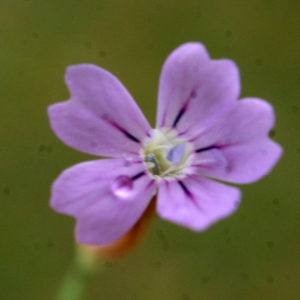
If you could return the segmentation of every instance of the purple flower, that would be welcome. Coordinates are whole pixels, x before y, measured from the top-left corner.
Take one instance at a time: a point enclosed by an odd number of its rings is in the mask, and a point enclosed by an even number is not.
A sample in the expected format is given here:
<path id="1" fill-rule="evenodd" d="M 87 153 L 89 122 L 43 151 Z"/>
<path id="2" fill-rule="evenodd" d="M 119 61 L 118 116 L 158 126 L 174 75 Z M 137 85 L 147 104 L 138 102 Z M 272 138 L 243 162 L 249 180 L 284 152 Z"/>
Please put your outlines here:
<path id="1" fill-rule="evenodd" d="M 263 100 L 255 98 L 238 99 L 240 90 L 239 74 L 236 66 L 230 59 L 211 60 L 204 46 L 199 43 L 187 43 L 176 49 L 167 59 L 163 67 L 159 83 L 158 106 L 156 128 L 152 129 L 131 96 L 118 79 L 108 72 L 99 67 L 89 64 L 72 65 L 67 70 L 65 79 L 71 94 L 71 100 L 51 105 L 48 110 L 51 126 L 59 138 L 69 146 L 83 152 L 109 158 L 81 163 L 66 170 L 53 183 L 51 203 L 52 208 L 58 212 L 73 216 L 77 219 L 76 230 L 77 241 L 86 244 L 103 245 L 113 242 L 125 234 L 137 222 L 152 198 L 157 192 L 157 212 L 162 218 L 197 231 L 202 231 L 218 220 L 226 217 L 237 209 L 240 199 L 239 189 L 219 182 L 224 181 L 236 184 L 246 184 L 256 181 L 269 172 L 281 155 L 281 147 L 268 138 L 268 133 L 274 123 L 274 113 L 271 105 Z"/>

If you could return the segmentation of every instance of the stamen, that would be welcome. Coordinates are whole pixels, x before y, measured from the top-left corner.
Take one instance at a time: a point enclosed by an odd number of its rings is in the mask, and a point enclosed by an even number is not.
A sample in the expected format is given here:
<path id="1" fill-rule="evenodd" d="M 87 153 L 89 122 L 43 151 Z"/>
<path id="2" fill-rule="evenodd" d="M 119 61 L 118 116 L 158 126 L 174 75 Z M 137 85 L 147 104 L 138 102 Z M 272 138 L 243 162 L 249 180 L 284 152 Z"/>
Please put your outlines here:
<path id="1" fill-rule="evenodd" d="M 167 145 L 158 145 L 154 147 L 151 147 L 151 150 L 154 152 L 158 150 L 162 150 L 167 149 L 170 147 Z"/>
<path id="2" fill-rule="evenodd" d="M 146 162 L 150 162 L 154 164 L 154 173 L 155 175 L 159 175 L 160 173 L 160 167 L 158 163 L 154 154 L 153 153 L 149 153 L 151 154 L 148 154 L 146 158 Z"/>
<path id="3" fill-rule="evenodd" d="M 180 144 L 180 145 L 173 147 L 169 152 L 167 156 L 167 159 L 172 162 L 176 164 L 178 164 L 181 160 L 182 158 L 186 147 L 185 144 Z"/>
<path id="4" fill-rule="evenodd" d="M 191 156 L 194 151 L 191 145 L 186 140 L 179 138 L 177 132 L 172 129 L 154 129 L 151 135 L 150 139 L 147 138 L 144 143 L 144 149 L 142 149 L 141 154 L 144 160 L 148 167 L 147 168 L 150 174 L 155 175 L 155 177 L 166 177 L 170 178 L 175 177 L 180 177 L 190 172 L 188 168 L 190 161 Z"/>
<path id="5" fill-rule="evenodd" d="M 165 176 L 170 175 L 171 172 L 178 169 L 178 168 L 175 167 L 177 166 L 171 166 L 171 167 L 167 169 L 159 175 L 162 177 L 167 177 Z"/>

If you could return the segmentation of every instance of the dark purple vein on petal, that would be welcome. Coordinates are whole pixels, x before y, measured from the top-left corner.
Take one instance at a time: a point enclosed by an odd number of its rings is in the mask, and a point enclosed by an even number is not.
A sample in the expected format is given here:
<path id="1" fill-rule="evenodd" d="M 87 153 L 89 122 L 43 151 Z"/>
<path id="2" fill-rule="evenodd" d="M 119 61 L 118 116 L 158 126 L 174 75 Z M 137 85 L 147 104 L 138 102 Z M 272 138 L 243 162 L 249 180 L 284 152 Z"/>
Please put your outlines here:
<path id="1" fill-rule="evenodd" d="M 143 176 L 144 174 L 145 176 L 145 172 L 141 172 L 135 175 L 131 178 L 132 180 L 133 181 Z"/>
<path id="2" fill-rule="evenodd" d="M 178 183 L 181 187 L 186 195 L 187 197 L 188 195 L 188 197 L 198 209 L 201 210 L 201 208 L 196 201 L 195 202 L 194 196 L 188 189 L 185 185 L 181 180 L 176 181 L 178 182 Z"/>
<path id="3" fill-rule="evenodd" d="M 184 192 L 189 198 L 193 198 L 193 195 L 191 193 L 184 184 L 181 180 L 178 180 L 179 185 L 180 185 Z"/>
<path id="4" fill-rule="evenodd" d="M 206 151 L 217 148 L 214 146 L 210 146 L 208 147 L 200 148 L 194 151 L 197 153 L 203 152 Z"/>
<path id="5" fill-rule="evenodd" d="M 133 141 L 137 143 L 140 143 L 140 140 L 139 140 L 128 132 L 123 128 L 114 122 L 112 121 L 108 121 L 110 124 L 119 130 L 127 137 Z"/>
<path id="6" fill-rule="evenodd" d="M 155 180 L 151 180 L 147 185 L 145 189 L 147 189 L 151 187 L 155 182 Z"/>
<path id="7" fill-rule="evenodd" d="M 189 98 L 186 101 L 182 108 L 181 108 L 174 121 L 172 127 L 175 128 L 185 112 L 186 112 L 188 105 L 192 98 L 195 98 L 197 95 L 196 91 L 192 91 L 190 94 Z"/>
<path id="8" fill-rule="evenodd" d="M 129 133 L 127 131 L 123 130 L 121 131 L 129 138 L 135 142 L 140 143 L 140 141 Z"/>
<path id="9" fill-rule="evenodd" d="M 181 118 L 185 112 L 185 111 L 186 110 L 184 106 L 179 112 L 173 123 L 172 127 L 175 128 Z"/>

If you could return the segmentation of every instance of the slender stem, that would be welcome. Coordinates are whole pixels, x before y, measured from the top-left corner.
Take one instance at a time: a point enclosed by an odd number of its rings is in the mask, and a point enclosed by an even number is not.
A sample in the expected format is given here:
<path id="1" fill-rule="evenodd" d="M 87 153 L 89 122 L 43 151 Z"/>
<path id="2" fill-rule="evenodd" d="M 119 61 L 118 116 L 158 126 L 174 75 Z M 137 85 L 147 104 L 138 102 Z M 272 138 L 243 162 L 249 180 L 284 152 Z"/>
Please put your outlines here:
<path id="1" fill-rule="evenodd" d="M 111 261 L 122 256 L 131 251 L 138 245 L 150 225 L 155 213 L 156 205 L 156 196 L 154 196 L 140 218 L 126 234 L 113 243 L 103 246 L 92 246 L 77 244 L 76 251 L 72 262 L 59 290 L 55 300 L 79 300 L 83 299 L 86 290 L 96 277 L 99 274 L 105 270 L 105 262 Z"/>
<path id="2" fill-rule="evenodd" d="M 104 262 L 99 260 L 99 258 L 92 254 L 94 253 L 89 252 L 82 246 L 78 245 L 73 261 L 70 266 L 64 279 L 63 280 L 60 288 L 57 295 L 56 300 L 78 300 L 83 299 L 83 296 L 86 290 L 100 272 L 104 270 Z"/>

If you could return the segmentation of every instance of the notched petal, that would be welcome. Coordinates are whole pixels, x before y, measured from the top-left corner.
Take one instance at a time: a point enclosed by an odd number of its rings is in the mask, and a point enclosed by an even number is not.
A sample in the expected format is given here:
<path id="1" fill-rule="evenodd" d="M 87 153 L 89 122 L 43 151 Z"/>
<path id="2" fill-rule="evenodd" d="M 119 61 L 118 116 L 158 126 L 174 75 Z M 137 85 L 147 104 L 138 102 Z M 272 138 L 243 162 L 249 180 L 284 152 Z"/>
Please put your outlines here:
<path id="1" fill-rule="evenodd" d="M 71 100 L 51 105 L 48 110 L 51 127 L 60 139 L 68 145 L 78 150 L 91 154 L 113 157 L 138 153 L 141 147 L 140 143 L 145 137 L 150 130 L 150 126 L 131 96 L 119 80 L 113 75 L 99 67 L 88 64 L 82 64 L 68 67 L 65 79 L 71 94 Z"/>
<path id="2" fill-rule="evenodd" d="M 204 46 L 199 43 L 187 43 L 175 50 L 167 59 L 162 69 L 159 87 L 158 107 L 157 118 L 157 127 L 169 126 L 175 128 L 180 132 L 187 132 L 194 134 L 202 130 L 217 119 L 223 114 L 228 111 L 237 99 L 239 94 L 240 87 L 238 69 L 232 61 L 224 59 L 220 60 L 211 60 Z"/>

